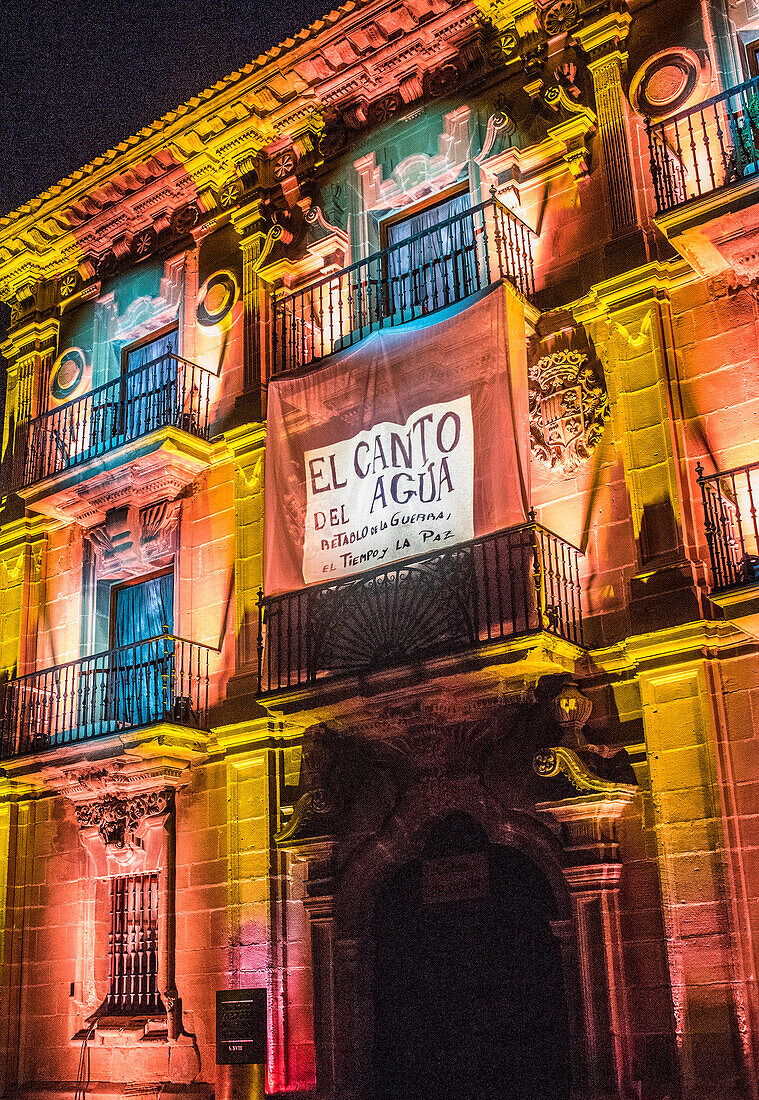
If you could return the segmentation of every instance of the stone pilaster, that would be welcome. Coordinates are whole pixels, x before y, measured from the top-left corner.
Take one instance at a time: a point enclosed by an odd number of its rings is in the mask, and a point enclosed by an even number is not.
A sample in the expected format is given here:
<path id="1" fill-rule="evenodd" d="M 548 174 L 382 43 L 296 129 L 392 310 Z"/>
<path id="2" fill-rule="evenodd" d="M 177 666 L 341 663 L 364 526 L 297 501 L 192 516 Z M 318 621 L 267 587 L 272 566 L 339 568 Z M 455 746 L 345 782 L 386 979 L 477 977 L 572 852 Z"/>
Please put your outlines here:
<path id="1" fill-rule="evenodd" d="M 243 280 L 242 291 L 243 313 L 243 370 L 244 400 L 249 407 L 251 419 L 260 420 L 264 417 L 265 401 L 265 388 L 269 369 L 268 356 L 270 316 L 268 291 L 257 273 L 265 250 L 267 234 L 262 212 L 262 203 L 260 199 L 255 199 L 235 212 L 232 217 L 234 226 L 241 238 L 240 243 L 243 259 Z"/>
<path id="2" fill-rule="evenodd" d="M 746 839 L 756 809 L 755 766 L 742 751 L 751 726 L 735 705 L 738 688 L 754 682 L 739 663 L 732 663 L 724 675 L 717 661 L 696 661 L 647 670 L 640 676 L 643 721 L 651 773 L 657 852 L 683 1100 L 755 1098 L 759 1093 L 755 1044 L 759 1009 L 756 986 L 756 950 L 753 910 L 757 886 L 746 868 Z"/>
<path id="3" fill-rule="evenodd" d="M 566 837 L 567 864 L 564 874 L 571 897 L 585 1044 L 584 1059 L 591 1095 L 612 1093 L 621 1097 L 634 1094 L 631 1065 L 631 1043 L 625 991 L 619 911 L 619 887 L 622 865 L 617 856 L 615 822 L 634 798 L 634 787 L 624 792 L 619 785 L 617 791 L 604 795 L 583 795 L 553 803 L 543 803 L 537 808 L 549 814 L 562 824 Z"/>
<path id="4" fill-rule="evenodd" d="M 22 476 L 27 444 L 28 423 L 46 409 L 47 400 L 47 385 L 54 360 L 57 353 L 59 322 L 54 317 L 41 320 L 37 314 L 12 328 L 0 351 L 8 361 L 5 421 L 3 428 L 3 456 L 5 491 L 9 483 L 16 486 Z"/>
<path id="5" fill-rule="evenodd" d="M 334 987 L 334 938 L 332 860 L 334 844 L 331 840 L 310 843 L 304 855 L 307 866 L 306 893 L 304 904 L 309 920 L 310 930 L 314 1012 L 314 1039 L 317 1089 L 318 1095 L 332 1095 L 335 1080 Z"/>
<path id="6" fill-rule="evenodd" d="M 641 633 L 704 617 L 703 598 L 704 571 L 698 556 L 697 516 L 687 459 L 686 423 L 679 394 L 681 365 L 673 328 L 670 297 L 687 275 L 684 269 L 674 270 L 652 263 L 634 273 L 600 283 L 589 301 L 573 311 L 577 319 L 589 324 L 590 335 L 603 360 L 615 437 L 623 460 L 639 567 L 631 581 L 630 620 L 633 633 Z"/>
<path id="7" fill-rule="evenodd" d="M 589 57 L 588 67 L 593 79 L 595 103 L 603 153 L 607 195 L 613 239 L 607 249 L 609 275 L 643 259 L 643 244 L 636 202 L 636 189 L 632 163 L 628 111 L 622 80 L 627 65 L 627 54 L 623 46 L 632 17 L 626 12 L 613 12 L 577 31 L 577 38 Z M 637 239 L 637 250 L 632 237 Z"/>

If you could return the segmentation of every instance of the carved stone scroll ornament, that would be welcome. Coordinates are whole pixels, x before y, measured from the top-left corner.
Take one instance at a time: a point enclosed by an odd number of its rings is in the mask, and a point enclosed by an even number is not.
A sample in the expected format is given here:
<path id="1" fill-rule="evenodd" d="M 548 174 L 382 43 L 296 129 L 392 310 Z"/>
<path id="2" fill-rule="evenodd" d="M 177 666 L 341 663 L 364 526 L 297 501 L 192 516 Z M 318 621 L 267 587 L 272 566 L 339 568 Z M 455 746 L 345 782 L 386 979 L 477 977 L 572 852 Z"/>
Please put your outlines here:
<path id="1" fill-rule="evenodd" d="M 129 798 L 111 794 L 106 794 L 95 800 L 75 804 L 75 811 L 80 828 L 97 828 L 101 838 L 106 847 L 124 849 L 132 843 L 134 835 L 145 817 L 164 815 L 171 810 L 173 799 L 173 788 L 145 792 Z"/>
<path id="2" fill-rule="evenodd" d="M 295 841 L 299 842 L 331 831 L 334 823 L 333 819 L 339 810 L 339 798 L 332 782 L 332 774 L 336 760 L 335 735 L 326 725 L 320 723 L 306 730 L 302 752 L 301 773 L 301 788 L 303 792 L 294 805 L 291 818 L 276 837 L 276 842 L 281 845 Z"/>
<path id="3" fill-rule="evenodd" d="M 583 729 L 592 711 L 592 702 L 581 693 L 576 684 L 566 683 L 549 704 L 552 715 L 561 733 L 561 745 L 541 749 L 533 758 L 533 769 L 540 777 L 551 778 L 563 774 L 581 795 L 601 795 L 607 799 L 632 800 L 637 790 L 637 780 L 628 755 L 623 747 L 590 744 L 585 737 Z"/>
<path id="4" fill-rule="evenodd" d="M 591 363 L 586 352 L 569 348 L 555 351 L 538 359 L 529 369 L 529 409 L 532 452 L 547 466 L 569 474 L 589 459 L 602 434 L 604 423 L 609 414 L 609 400 L 601 368 Z"/>
<path id="5" fill-rule="evenodd" d="M 547 778 L 558 776 L 562 772 L 579 793 L 584 794 L 593 794 L 602 795 L 610 799 L 619 799 L 632 800 L 638 791 L 635 784 L 618 782 L 596 775 L 582 759 L 577 752 L 563 746 L 540 750 L 534 757 L 533 768 L 537 775 Z"/>

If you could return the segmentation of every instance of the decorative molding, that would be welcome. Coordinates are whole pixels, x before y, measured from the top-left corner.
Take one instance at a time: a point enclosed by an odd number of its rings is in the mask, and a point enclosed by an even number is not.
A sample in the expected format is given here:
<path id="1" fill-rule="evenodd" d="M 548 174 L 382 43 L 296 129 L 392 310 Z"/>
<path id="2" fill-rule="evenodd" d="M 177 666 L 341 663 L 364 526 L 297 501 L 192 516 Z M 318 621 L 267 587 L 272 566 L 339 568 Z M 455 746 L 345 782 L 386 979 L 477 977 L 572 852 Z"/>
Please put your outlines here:
<path id="1" fill-rule="evenodd" d="M 173 809 L 174 789 L 169 786 L 161 789 L 143 793 L 127 798 L 107 793 L 94 800 L 76 803 L 74 807 L 80 829 L 97 829 L 104 846 L 124 849 L 135 844 L 134 839 L 144 817 L 166 816 Z"/>
<path id="2" fill-rule="evenodd" d="M 62 403 L 71 400 L 77 396 L 77 391 L 83 392 L 91 387 L 91 374 L 86 354 L 83 350 L 77 347 L 67 347 L 56 359 L 51 370 L 49 386 L 51 399 L 56 403 Z"/>
<path id="3" fill-rule="evenodd" d="M 638 68 L 630 84 L 629 99 L 636 111 L 654 121 L 659 121 L 687 107 L 703 98 L 711 82 L 711 67 L 708 56 L 684 47 L 672 47 L 653 54 Z"/>
<path id="4" fill-rule="evenodd" d="M 569 32 L 576 26 L 580 19 L 580 13 L 576 0 L 557 0 L 549 6 L 539 10 L 539 21 L 546 34 L 552 37 Z"/>
<path id="5" fill-rule="evenodd" d="M 221 323 L 233 309 L 240 297 L 240 289 L 234 272 L 224 270 L 215 272 L 204 283 L 198 293 L 198 302 L 196 313 L 198 323 L 203 327 L 212 327 Z"/>
<path id="6" fill-rule="evenodd" d="M 431 156 L 421 153 L 408 156 L 395 167 L 388 179 L 383 179 L 383 166 L 376 163 L 376 154 L 372 152 L 356 161 L 354 167 L 358 175 L 363 208 L 367 211 L 400 208 L 411 204 L 428 195 L 446 188 L 457 181 L 465 169 L 472 141 L 472 124 L 470 107 L 463 106 L 443 116 L 443 130 L 438 138 L 438 154 Z"/>

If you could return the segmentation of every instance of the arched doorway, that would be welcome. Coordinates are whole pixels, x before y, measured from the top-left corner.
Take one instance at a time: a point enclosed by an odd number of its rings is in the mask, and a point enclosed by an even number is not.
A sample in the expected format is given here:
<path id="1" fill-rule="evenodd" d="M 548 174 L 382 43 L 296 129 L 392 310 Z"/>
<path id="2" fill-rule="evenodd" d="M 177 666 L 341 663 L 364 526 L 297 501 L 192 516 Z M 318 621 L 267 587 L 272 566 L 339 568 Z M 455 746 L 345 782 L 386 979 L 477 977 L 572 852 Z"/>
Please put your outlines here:
<path id="1" fill-rule="evenodd" d="M 453 814 L 433 827 L 420 857 L 398 869 L 377 898 L 373 926 L 375 949 L 373 961 L 375 1094 L 378 1100 L 563 1100 L 570 1094 L 569 1041 L 560 947 L 551 933 L 550 921 L 556 917 L 554 896 L 544 875 L 522 851 L 490 843 L 482 827 L 466 814 Z"/>

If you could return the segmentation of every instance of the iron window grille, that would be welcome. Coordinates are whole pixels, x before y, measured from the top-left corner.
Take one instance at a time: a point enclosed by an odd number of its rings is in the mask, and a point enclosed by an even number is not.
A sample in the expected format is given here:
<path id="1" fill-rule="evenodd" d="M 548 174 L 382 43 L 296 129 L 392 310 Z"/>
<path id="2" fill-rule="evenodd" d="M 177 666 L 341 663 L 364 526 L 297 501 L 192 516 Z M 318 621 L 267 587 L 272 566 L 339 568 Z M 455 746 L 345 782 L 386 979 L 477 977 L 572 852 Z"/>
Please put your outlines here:
<path id="1" fill-rule="evenodd" d="M 158 924 L 159 872 L 111 878 L 111 929 L 109 943 L 109 989 L 105 1005 L 106 1013 L 110 1015 L 150 1015 L 164 1011 L 158 987 Z"/>

